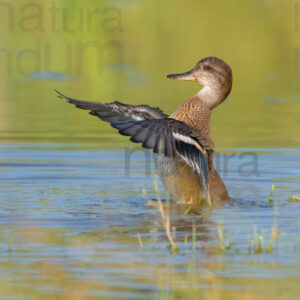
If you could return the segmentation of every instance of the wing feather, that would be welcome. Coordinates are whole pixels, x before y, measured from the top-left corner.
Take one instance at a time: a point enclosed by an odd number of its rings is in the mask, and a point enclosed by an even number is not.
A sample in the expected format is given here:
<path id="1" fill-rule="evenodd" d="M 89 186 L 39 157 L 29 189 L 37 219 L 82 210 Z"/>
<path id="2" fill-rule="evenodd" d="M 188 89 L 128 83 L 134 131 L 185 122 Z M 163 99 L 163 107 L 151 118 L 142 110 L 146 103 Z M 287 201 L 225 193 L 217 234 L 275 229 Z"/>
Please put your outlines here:
<path id="1" fill-rule="evenodd" d="M 165 114 L 158 108 L 151 107 L 147 105 L 131 105 L 123 104 L 117 101 L 109 103 L 96 102 L 86 101 L 70 98 L 55 90 L 58 96 L 59 97 L 65 99 L 70 103 L 81 109 L 90 110 L 90 114 L 98 117 L 104 121 L 112 123 L 116 122 L 131 121 L 137 121 L 155 118 L 164 118 L 168 116 Z"/>
<path id="2" fill-rule="evenodd" d="M 212 145 L 209 140 L 206 139 L 183 122 L 169 118 L 165 118 L 161 119 L 152 119 L 141 121 L 136 121 L 128 122 L 132 125 L 124 130 L 124 123 L 116 123 L 112 124 L 113 127 L 118 129 L 121 134 L 131 135 L 131 141 L 138 143 L 142 143 L 143 147 L 148 149 L 152 149 L 154 153 L 159 153 L 167 157 L 176 157 L 186 162 L 193 170 L 199 174 L 202 186 L 206 189 L 208 189 L 208 171 L 210 166 L 209 161 L 209 156 L 212 152 L 213 154 Z"/>

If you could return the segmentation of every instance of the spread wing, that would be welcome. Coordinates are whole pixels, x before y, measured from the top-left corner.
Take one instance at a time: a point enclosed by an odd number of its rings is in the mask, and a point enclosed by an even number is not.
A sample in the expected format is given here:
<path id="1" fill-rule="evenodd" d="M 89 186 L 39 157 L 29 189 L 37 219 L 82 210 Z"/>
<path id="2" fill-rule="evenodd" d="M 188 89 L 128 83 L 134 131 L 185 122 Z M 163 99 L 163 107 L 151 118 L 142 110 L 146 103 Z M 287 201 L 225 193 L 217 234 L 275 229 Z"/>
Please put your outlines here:
<path id="1" fill-rule="evenodd" d="M 163 118 L 168 116 L 158 108 L 154 108 L 147 105 L 131 105 L 123 104 L 117 101 L 110 103 L 95 102 L 85 101 L 74 99 L 66 96 L 57 91 L 58 97 L 66 99 L 70 103 L 81 109 L 90 110 L 90 114 L 94 115 L 105 121 L 112 123 L 112 122 L 133 121 L 137 121 L 149 119 L 154 118 Z"/>
<path id="2" fill-rule="evenodd" d="M 90 110 L 90 114 L 97 116 L 101 119 L 110 123 L 112 127 L 118 129 L 119 133 L 126 136 L 131 136 L 130 140 L 136 143 L 141 143 L 144 148 L 153 150 L 154 153 L 158 153 L 168 157 L 185 161 L 192 169 L 198 173 L 204 190 L 208 192 L 208 171 L 212 166 L 212 161 L 214 153 L 212 142 L 193 129 L 183 122 L 170 118 L 158 108 L 153 108 L 146 105 L 134 106 L 136 105 L 126 105 L 119 102 L 106 103 L 83 101 L 70 98 L 56 91 L 60 97 L 66 99 L 69 103 L 73 104 L 78 108 Z"/>

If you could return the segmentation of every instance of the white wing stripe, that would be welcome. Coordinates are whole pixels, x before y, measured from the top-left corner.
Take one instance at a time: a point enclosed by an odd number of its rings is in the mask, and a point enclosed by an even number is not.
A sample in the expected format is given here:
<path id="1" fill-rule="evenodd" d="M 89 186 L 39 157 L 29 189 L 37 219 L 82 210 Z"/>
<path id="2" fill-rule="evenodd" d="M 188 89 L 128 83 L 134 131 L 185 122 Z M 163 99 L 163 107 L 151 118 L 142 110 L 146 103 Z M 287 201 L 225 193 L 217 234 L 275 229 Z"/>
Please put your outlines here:
<path id="1" fill-rule="evenodd" d="M 203 154 L 206 154 L 206 151 L 194 140 L 190 137 L 176 132 L 172 132 L 173 135 L 175 139 L 179 140 L 186 143 L 191 144 L 198 148 Z"/>

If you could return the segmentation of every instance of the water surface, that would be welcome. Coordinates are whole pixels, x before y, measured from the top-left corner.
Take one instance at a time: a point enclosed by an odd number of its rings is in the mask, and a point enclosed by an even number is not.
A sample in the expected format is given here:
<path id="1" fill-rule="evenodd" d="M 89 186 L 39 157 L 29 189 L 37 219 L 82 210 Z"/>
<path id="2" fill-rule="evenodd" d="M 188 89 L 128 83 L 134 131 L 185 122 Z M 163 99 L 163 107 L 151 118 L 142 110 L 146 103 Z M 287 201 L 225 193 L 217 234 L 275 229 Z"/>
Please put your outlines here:
<path id="1" fill-rule="evenodd" d="M 210 210 L 204 209 L 186 214 L 184 209 L 171 203 L 171 226 L 180 252 L 172 252 L 163 227 L 159 211 L 156 206 L 158 194 L 153 187 L 153 166 L 145 166 L 145 152 L 136 152 L 131 156 L 129 172 L 125 167 L 123 150 L 98 150 L 95 145 L 79 144 L 6 143 L 1 145 L 0 176 L 1 188 L 0 195 L 1 299 L 27 299 L 42 296 L 51 299 L 58 297 L 72 298 L 143 299 L 147 298 L 172 299 L 179 297 L 226 299 L 238 298 L 263 299 L 296 299 L 299 293 L 300 267 L 300 216 L 299 203 L 288 199 L 300 193 L 299 160 L 300 154 L 299 150 L 277 149 L 219 149 L 219 170 L 227 185 L 233 200 Z M 160 197 L 165 205 L 168 198 L 160 184 Z M 224 162 L 228 154 L 232 156 L 226 171 Z M 271 203 L 269 199 L 272 183 L 275 187 Z M 139 234 L 143 244 L 143 251 L 138 240 Z"/>

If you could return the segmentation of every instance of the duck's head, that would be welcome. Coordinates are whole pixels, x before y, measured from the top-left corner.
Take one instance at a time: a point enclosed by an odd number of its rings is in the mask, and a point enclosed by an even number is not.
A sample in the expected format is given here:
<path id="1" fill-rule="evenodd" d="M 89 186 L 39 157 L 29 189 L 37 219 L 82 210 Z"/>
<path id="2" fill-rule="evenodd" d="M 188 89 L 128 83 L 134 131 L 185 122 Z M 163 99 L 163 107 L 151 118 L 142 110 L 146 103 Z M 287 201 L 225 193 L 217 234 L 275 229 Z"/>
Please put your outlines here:
<path id="1" fill-rule="evenodd" d="M 187 72 L 179 74 L 171 74 L 166 77 L 177 80 L 182 80 L 198 82 L 200 84 L 204 87 L 213 92 L 214 91 L 222 94 L 223 101 L 227 96 L 231 90 L 232 82 L 232 72 L 230 66 L 222 60 L 216 57 L 208 57 L 199 61 L 193 69 Z"/>

